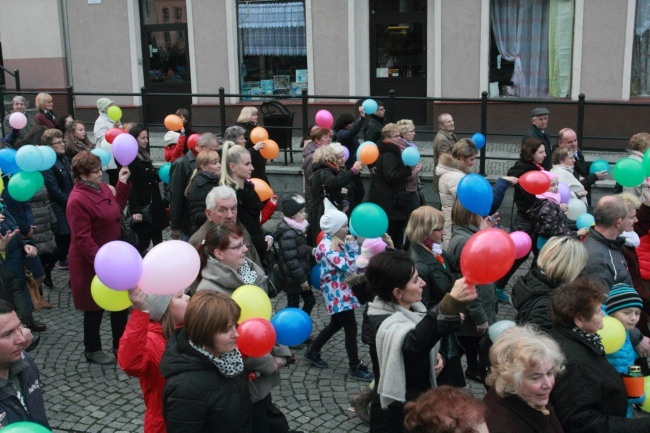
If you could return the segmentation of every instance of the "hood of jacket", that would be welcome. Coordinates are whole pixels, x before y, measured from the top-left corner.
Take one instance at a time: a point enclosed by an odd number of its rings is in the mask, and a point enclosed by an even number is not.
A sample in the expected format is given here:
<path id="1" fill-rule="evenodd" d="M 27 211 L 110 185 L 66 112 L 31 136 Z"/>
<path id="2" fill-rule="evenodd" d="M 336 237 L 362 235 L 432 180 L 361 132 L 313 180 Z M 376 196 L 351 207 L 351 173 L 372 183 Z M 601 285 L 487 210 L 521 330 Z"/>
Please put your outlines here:
<path id="1" fill-rule="evenodd" d="M 540 269 L 533 269 L 515 282 L 512 293 L 512 299 L 515 309 L 519 310 L 527 303 L 536 298 L 545 297 L 549 297 L 551 292 L 558 284 L 553 283 Z"/>
<path id="2" fill-rule="evenodd" d="M 380 154 L 385 153 L 391 153 L 397 156 L 401 159 L 401 151 L 400 147 L 396 144 L 390 142 L 380 141 L 377 145 Z"/>
<path id="3" fill-rule="evenodd" d="M 435 171 L 437 176 L 441 176 L 446 173 L 454 171 L 458 171 L 463 173 L 463 175 L 472 172 L 472 168 L 466 166 L 460 161 L 454 158 L 450 154 L 444 153 L 440 155 L 438 164 Z"/>
<path id="4" fill-rule="evenodd" d="M 605 245 L 609 248 L 614 250 L 621 251 L 625 243 L 625 239 L 623 236 L 619 236 L 615 239 L 610 239 L 605 237 L 599 232 L 595 228 L 589 231 L 587 236 L 591 237 L 601 243 Z"/>
<path id="5" fill-rule="evenodd" d="M 230 295 L 239 287 L 246 284 L 236 270 L 220 262 L 212 260 L 208 260 L 201 273 L 202 280 L 197 287 L 197 290 L 208 289 L 217 290 Z M 246 260 L 251 270 L 257 271 L 257 278 L 254 284 L 266 291 L 266 283 L 267 277 L 264 273 L 264 270 L 247 257 Z"/>

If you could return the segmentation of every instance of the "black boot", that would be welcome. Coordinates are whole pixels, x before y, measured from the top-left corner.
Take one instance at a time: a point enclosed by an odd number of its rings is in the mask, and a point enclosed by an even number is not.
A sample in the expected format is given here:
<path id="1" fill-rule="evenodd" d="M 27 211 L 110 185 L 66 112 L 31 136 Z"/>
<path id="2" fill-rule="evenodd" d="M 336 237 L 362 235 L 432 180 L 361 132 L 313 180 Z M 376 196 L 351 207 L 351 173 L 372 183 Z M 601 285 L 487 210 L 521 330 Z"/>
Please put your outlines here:
<path id="1" fill-rule="evenodd" d="M 44 323 L 36 321 L 32 316 L 29 317 L 23 319 L 23 324 L 33 332 L 41 332 L 46 331 L 47 327 Z"/>

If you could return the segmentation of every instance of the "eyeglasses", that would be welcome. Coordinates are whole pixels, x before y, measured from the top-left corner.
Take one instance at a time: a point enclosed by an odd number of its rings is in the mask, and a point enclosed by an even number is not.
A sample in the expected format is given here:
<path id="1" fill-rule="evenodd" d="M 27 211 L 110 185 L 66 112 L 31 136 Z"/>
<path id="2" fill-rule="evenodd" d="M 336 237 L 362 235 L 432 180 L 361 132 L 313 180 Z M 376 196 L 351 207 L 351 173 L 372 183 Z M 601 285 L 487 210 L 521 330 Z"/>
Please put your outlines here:
<path id="1" fill-rule="evenodd" d="M 89 173 L 94 174 L 98 174 L 102 173 L 102 169 L 100 167 L 99 169 L 93 170 Z"/>
<path id="2" fill-rule="evenodd" d="M 240 251 L 243 250 L 245 246 L 246 246 L 244 242 L 241 243 L 235 246 L 230 247 L 230 246 L 225 249 L 234 250 Z"/>
<path id="3" fill-rule="evenodd" d="M 64 140 L 60 140 L 58 141 L 54 141 L 50 144 L 55 145 L 64 144 L 67 142 Z"/>

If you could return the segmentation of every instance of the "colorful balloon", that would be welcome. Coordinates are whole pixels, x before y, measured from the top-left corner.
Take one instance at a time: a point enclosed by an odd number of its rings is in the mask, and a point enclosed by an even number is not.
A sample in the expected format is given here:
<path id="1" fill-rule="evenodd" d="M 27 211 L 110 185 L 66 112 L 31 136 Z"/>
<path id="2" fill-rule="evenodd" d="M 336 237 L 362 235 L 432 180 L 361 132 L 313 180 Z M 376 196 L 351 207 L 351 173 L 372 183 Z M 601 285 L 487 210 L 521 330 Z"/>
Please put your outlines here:
<path id="1" fill-rule="evenodd" d="M 365 114 L 370 115 L 374 114 L 377 110 L 378 108 L 378 104 L 375 100 L 371 99 L 367 99 L 363 101 L 362 105 L 363 111 L 364 109 Z"/>
<path id="2" fill-rule="evenodd" d="M 589 171 L 590 174 L 594 174 L 598 172 L 605 171 L 609 174 L 610 172 L 610 167 L 609 163 L 605 160 L 601 159 L 596 159 L 598 160 L 595 160 L 590 164 Z"/>
<path id="3" fill-rule="evenodd" d="M 568 219 L 575 221 L 581 214 L 587 213 L 587 208 L 585 204 L 580 199 L 576 198 L 571 198 L 567 204 L 568 208 L 566 215 Z"/>
<path id="4" fill-rule="evenodd" d="M 128 133 L 123 133 L 114 138 L 112 146 L 113 156 L 117 162 L 123 166 L 128 165 L 136 159 L 138 152 L 138 144 L 136 138 Z"/>
<path id="5" fill-rule="evenodd" d="M 118 122 L 122 117 L 122 111 L 120 107 L 114 105 L 109 107 L 107 111 L 107 115 L 110 120 L 114 122 Z"/>
<path id="6" fill-rule="evenodd" d="M 412 167 L 418 164 L 420 161 L 421 156 L 417 148 L 409 146 L 403 150 L 401 154 L 402 160 L 406 166 Z"/>
<path id="7" fill-rule="evenodd" d="M 320 244 L 321 241 L 325 235 L 325 233 L 321 230 L 318 234 L 316 238 L 316 245 Z"/>
<path id="8" fill-rule="evenodd" d="M 515 259 L 515 246 L 513 241 L 507 233 L 501 229 L 491 228 L 481 230 L 470 237 L 463 248 L 461 253 L 460 262 L 461 273 L 465 277 L 467 282 L 471 284 L 487 284 L 495 282 L 505 275 L 509 271 L 513 264 Z"/>
<path id="9" fill-rule="evenodd" d="M 164 124 L 167 129 L 171 131 L 180 131 L 183 127 L 183 121 L 180 116 L 179 116 L 175 114 L 170 114 L 166 116 L 164 120 Z"/>
<path id="10" fill-rule="evenodd" d="M 19 171 L 11 176 L 7 185 L 8 192 L 12 198 L 13 198 L 17 201 L 25 202 L 32 198 L 34 194 L 42 188 L 44 184 L 44 180 L 42 174 L 37 171 L 31 172 Z"/>
<path id="11" fill-rule="evenodd" d="M 12 423 L 3 428 L 4 432 L 2 433 L 51 433 L 51 430 L 35 422 L 23 421 Z"/>
<path id="12" fill-rule="evenodd" d="M 266 129 L 262 127 L 258 126 L 251 130 L 250 137 L 250 141 L 254 144 L 256 144 L 261 141 L 265 141 L 269 139 L 268 133 Z"/>
<path id="13" fill-rule="evenodd" d="M 641 162 L 632 158 L 628 157 L 617 161 L 612 172 L 612 175 L 619 184 L 625 187 L 635 187 L 641 185 L 645 180 L 646 176 L 646 172 Z"/>
<path id="14" fill-rule="evenodd" d="M 344 154 L 344 160 L 346 161 L 348 160 L 350 156 L 350 152 L 348 148 L 346 146 L 342 146 Z"/>
<path id="15" fill-rule="evenodd" d="M 239 321 L 240 324 L 246 320 L 253 318 L 262 318 L 268 320 L 271 318 L 272 312 L 271 302 L 264 290 L 257 286 L 253 285 L 243 285 L 236 289 L 232 295 L 232 299 L 241 307 L 241 313 Z"/>
<path id="16" fill-rule="evenodd" d="M 541 194 L 549 190 L 550 185 L 550 181 L 549 177 L 540 171 L 534 170 L 525 173 L 519 177 L 518 183 L 524 190 L 533 195 L 537 194 Z"/>
<path id="17" fill-rule="evenodd" d="M 480 174 L 466 174 L 459 182 L 457 190 L 457 197 L 461 204 L 468 210 L 484 217 L 489 214 L 493 201 L 493 193 L 492 188 L 487 180 Z"/>
<path id="18" fill-rule="evenodd" d="M 516 322 L 509 320 L 501 320 L 494 323 L 489 327 L 488 332 L 491 342 L 495 342 L 500 335 L 505 331 L 510 328 L 516 326 Z"/>
<path id="19" fill-rule="evenodd" d="M 0 171 L 5 175 L 11 175 L 21 170 L 16 163 L 16 149 L 5 148 L 0 150 Z"/>
<path id="20" fill-rule="evenodd" d="M 14 129 L 20 130 L 20 129 L 24 128 L 27 124 L 27 118 L 24 113 L 20 112 L 13 112 L 9 117 L 9 125 Z"/>
<path id="21" fill-rule="evenodd" d="M 486 142 L 486 137 L 481 133 L 476 132 L 472 135 L 471 139 L 475 144 L 477 149 L 479 150 L 485 146 Z"/>
<path id="22" fill-rule="evenodd" d="M 56 153 L 50 146 L 43 145 L 36 148 L 41 152 L 42 158 L 42 162 L 37 171 L 45 171 L 50 169 L 55 163 L 57 158 Z"/>
<path id="23" fill-rule="evenodd" d="M 328 110 L 322 109 L 317 112 L 315 116 L 315 122 L 317 126 L 327 129 L 331 129 L 334 123 L 334 119 L 332 114 Z"/>
<path id="24" fill-rule="evenodd" d="M 566 184 L 562 182 L 558 182 L 558 192 L 560 195 L 560 203 L 563 204 L 567 204 L 571 198 L 572 194 L 569 186 Z"/>
<path id="25" fill-rule="evenodd" d="M 128 291 L 120 291 L 112 290 L 101 282 L 97 276 L 94 276 L 91 285 L 91 295 L 96 304 L 103 309 L 109 311 L 123 311 L 132 305 L 128 295 Z"/>
<path id="26" fill-rule="evenodd" d="M 587 228 L 589 228 L 596 223 L 595 222 L 594 216 L 588 213 L 584 213 L 579 215 L 576 219 L 576 225 L 578 229 Z"/>
<path id="27" fill-rule="evenodd" d="M 142 276 L 143 268 L 143 261 L 141 256 L 135 247 L 128 243 L 119 240 L 109 242 L 105 244 L 97 251 L 94 262 L 94 267 L 97 277 L 105 285 L 111 289 L 119 291 L 128 290 L 135 287 Z"/>
<path id="28" fill-rule="evenodd" d="M 168 162 L 161 165 L 158 172 L 160 180 L 168 185 L 170 181 L 170 177 L 171 163 Z"/>
<path id="29" fill-rule="evenodd" d="M 100 148 L 96 148 L 91 151 L 91 153 L 99 157 L 100 158 L 100 162 L 102 166 L 106 166 L 110 163 L 111 157 L 111 155 L 109 151 L 105 149 Z"/>
<path id="30" fill-rule="evenodd" d="M 377 145 L 373 142 L 369 141 L 365 141 L 357 148 L 356 155 L 356 160 L 360 160 L 360 153 L 363 148 L 369 145 L 373 145 L 375 146 Z"/>
<path id="31" fill-rule="evenodd" d="M 626 339 L 626 331 L 624 325 L 616 318 L 609 316 L 605 316 L 602 321 L 603 325 L 602 329 L 598 330 L 597 333 L 600 337 L 606 354 L 611 354 L 621 349 Z"/>
<path id="32" fill-rule="evenodd" d="M 321 289 L 320 282 L 321 267 L 319 264 L 315 264 L 310 273 L 310 277 L 309 281 L 311 286 L 316 289 L 319 290 Z"/>
<path id="33" fill-rule="evenodd" d="M 192 134 L 187 138 L 187 146 L 189 149 L 193 149 L 195 148 L 197 143 L 200 138 L 200 135 L 196 133 Z"/>
<path id="34" fill-rule="evenodd" d="M 386 213 L 381 207 L 374 203 L 370 202 L 364 202 L 355 207 L 351 214 L 350 221 L 354 226 L 358 235 L 367 238 L 375 238 L 380 237 L 388 230 L 388 218 Z"/>
<path id="35" fill-rule="evenodd" d="M 200 271 L 201 266 L 199 254 L 189 243 L 179 240 L 168 240 L 153 247 L 146 255 L 143 260 L 143 268 L 142 275 L 137 285 L 143 292 L 161 295 L 171 295 L 187 288 L 194 282 Z M 170 260 L 173 260 L 174 265 L 170 267 Z"/>
<path id="36" fill-rule="evenodd" d="M 104 138 L 108 143 L 112 144 L 114 140 L 119 134 L 126 133 L 126 131 L 122 129 L 118 128 L 112 128 L 108 130 L 104 136 Z"/>
<path id="37" fill-rule="evenodd" d="M 272 160 L 276 158 L 279 154 L 280 150 L 278 144 L 274 140 L 268 139 L 264 141 L 264 145 L 262 149 L 260 149 L 260 153 L 262 157 L 268 160 Z"/>
<path id="38" fill-rule="evenodd" d="M 259 197 L 261 201 L 265 201 L 270 199 L 274 195 L 273 191 L 269 185 L 264 180 L 257 178 L 252 178 L 248 179 L 253 183 L 255 190 Z"/>
<path id="39" fill-rule="evenodd" d="M 645 376 L 644 379 L 644 389 L 646 397 L 645 401 L 640 405 L 641 410 L 642 410 L 647 413 L 650 413 L 650 376 Z"/>
<path id="40" fill-rule="evenodd" d="M 310 316 L 302 310 L 297 308 L 285 308 L 274 315 L 270 321 L 275 330 L 277 343 L 288 346 L 295 346 L 304 343 L 310 335 L 312 330 L 312 322 Z"/>
<path id="41" fill-rule="evenodd" d="M 374 164 L 372 163 L 376 162 L 379 156 L 379 151 L 377 145 L 368 145 L 362 148 L 359 155 L 359 161 L 367 165 Z"/>
<path id="42" fill-rule="evenodd" d="M 241 321 L 237 329 L 239 336 L 236 344 L 241 353 L 250 357 L 260 357 L 270 353 L 274 346 L 276 341 L 276 334 L 275 330 L 269 321 L 261 318 L 252 318 L 244 321 Z"/>
<path id="43" fill-rule="evenodd" d="M 515 248 L 515 259 L 519 259 L 525 257 L 530 251 L 532 247 L 532 240 L 529 234 L 523 231 L 515 231 L 508 234 L 513 241 Z"/>
<path id="44" fill-rule="evenodd" d="M 19 148 L 16 154 L 16 163 L 22 171 L 31 172 L 38 171 L 43 162 L 43 155 L 37 146 L 29 144 L 23 146 Z"/>

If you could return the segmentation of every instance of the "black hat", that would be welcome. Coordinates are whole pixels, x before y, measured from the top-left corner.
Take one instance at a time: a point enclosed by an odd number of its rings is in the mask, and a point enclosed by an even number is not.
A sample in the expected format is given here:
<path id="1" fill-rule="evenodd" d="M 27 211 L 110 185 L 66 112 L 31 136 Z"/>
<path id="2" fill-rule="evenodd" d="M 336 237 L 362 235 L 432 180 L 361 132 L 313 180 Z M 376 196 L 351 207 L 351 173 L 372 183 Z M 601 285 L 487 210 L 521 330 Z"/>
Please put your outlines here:
<path id="1" fill-rule="evenodd" d="M 536 116 L 543 115 L 550 115 L 550 111 L 548 109 L 544 108 L 535 108 L 531 110 L 530 115 L 531 118 Z"/>
<path id="2" fill-rule="evenodd" d="M 297 194 L 292 194 L 283 198 L 281 204 L 282 211 L 285 217 L 291 218 L 305 208 L 306 205 L 305 200 L 303 197 Z"/>

